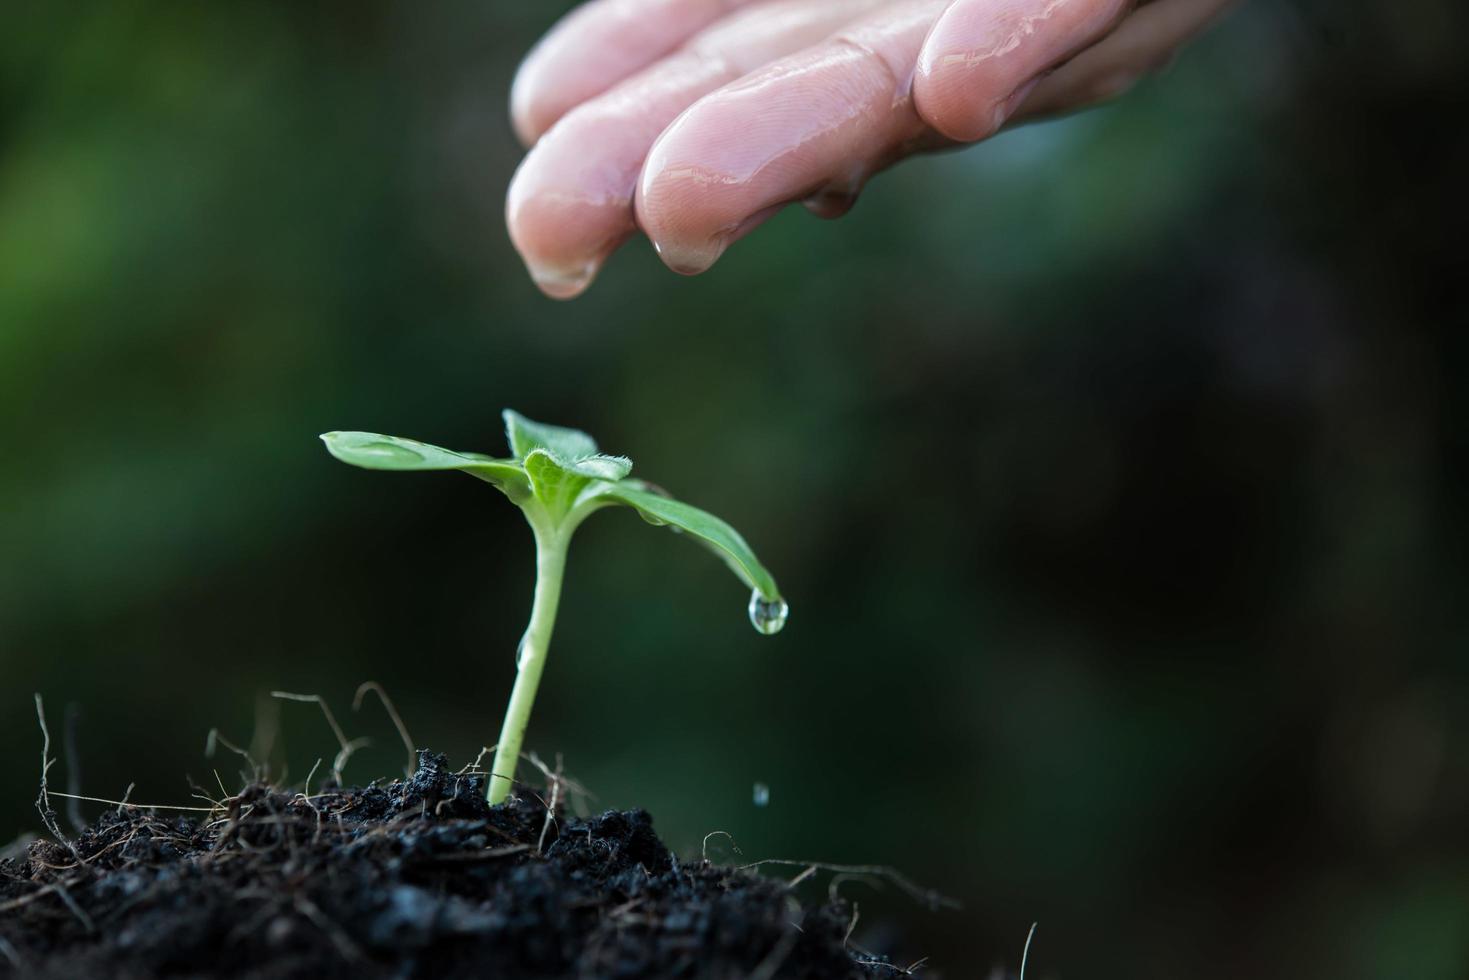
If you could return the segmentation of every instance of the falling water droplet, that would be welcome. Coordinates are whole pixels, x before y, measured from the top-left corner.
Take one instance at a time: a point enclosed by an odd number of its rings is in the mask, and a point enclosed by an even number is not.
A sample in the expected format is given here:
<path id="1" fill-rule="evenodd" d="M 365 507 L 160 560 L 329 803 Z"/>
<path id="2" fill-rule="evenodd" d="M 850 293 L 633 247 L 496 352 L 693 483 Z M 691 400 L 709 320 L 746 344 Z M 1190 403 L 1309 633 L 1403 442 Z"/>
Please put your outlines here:
<path id="1" fill-rule="evenodd" d="M 753 787 L 753 803 L 755 807 L 763 808 L 769 805 L 770 795 L 770 789 L 768 785 L 761 782 L 756 782 Z"/>
<path id="2" fill-rule="evenodd" d="M 415 451 L 394 443 L 382 442 L 376 442 L 363 445 L 357 448 L 356 452 L 360 454 L 409 463 L 422 461 L 423 456 Z"/>
<path id="3" fill-rule="evenodd" d="M 788 604 L 782 599 L 768 600 L 757 590 L 753 590 L 751 596 L 748 608 L 750 621 L 758 632 L 765 635 L 772 635 L 780 632 L 785 625 L 789 614 Z"/>

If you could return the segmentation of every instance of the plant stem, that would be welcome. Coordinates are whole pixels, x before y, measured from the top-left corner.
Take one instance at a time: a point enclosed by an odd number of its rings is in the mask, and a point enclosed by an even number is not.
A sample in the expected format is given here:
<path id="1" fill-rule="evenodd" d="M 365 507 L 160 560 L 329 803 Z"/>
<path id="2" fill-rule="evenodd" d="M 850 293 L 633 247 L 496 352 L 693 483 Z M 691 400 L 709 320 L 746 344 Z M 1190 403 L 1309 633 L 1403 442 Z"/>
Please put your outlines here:
<path id="1" fill-rule="evenodd" d="M 510 793 L 518 760 L 551 640 L 560 597 L 571 527 L 547 529 L 533 523 L 537 552 L 537 577 L 531 617 L 518 658 L 516 678 L 507 708 L 490 775 L 487 796 L 491 805 L 503 802 Z"/>

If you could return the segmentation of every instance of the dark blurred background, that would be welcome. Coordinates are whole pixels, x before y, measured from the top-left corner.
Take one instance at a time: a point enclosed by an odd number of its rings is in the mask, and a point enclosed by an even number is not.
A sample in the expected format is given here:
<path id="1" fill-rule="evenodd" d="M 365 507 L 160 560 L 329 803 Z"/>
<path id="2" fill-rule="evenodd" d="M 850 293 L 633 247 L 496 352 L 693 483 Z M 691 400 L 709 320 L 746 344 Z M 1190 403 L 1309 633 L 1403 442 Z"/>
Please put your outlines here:
<path id="1" fill-rule="evenodd" d="M 0 840 L 34 830 L 39 741 L 30 695 L 45 693 L 56 735 L 72 702 L 83 793 L 187 805 L 195 782 L 237 781 L 235 760 L 203 757 L 208 729 L 248 742 L 275 687 L 326 695 L 351 733 L 375 738 L 346 775 L 392 776 L 401 754 L 381 712 L 349 710 L 359 680 L 383 682 L 418 740 L 465 762 L 495 736 L 531 594 L 532 543 L 517 511 L 472 479 L 368 474 L 331 462 L 314 437 L 327 428 L 375 429 L 498 454 L 501 407 L 588 429 L 648 476 L 744 529 L 792 599 L 791 625 L 773 640 L 749 629 L 743 589 L 702 551 L 615 511 L 582 530 L 530 746 L 576 773 L 607 806 L 644 806 L 685 855 L 712 829 L 732 833 L 746 856 L 892 864 L 963 901 L 963 912 L 929 914 L 895 892 L 843 886 L 863 907 L 858 939 L 955 979 L 1017 964 L 1027 926 L 1039 919 L 1033 977 L 1458 979 L 1469 975 L 1469 571 L 1463 306 L 1464 8 L 1447 0 L 1360 5 L 1255 2 L 1118 105 L 905 166 L 875 183 L 852 216 L 834 225 L 788 212 L 696 281 L 667 274 L 644 244 L 625 250 L 586 299 L 560 306 L 535 293 L 504 237 L 501 196 L 519 155 L 503 110 L 517 58 L 569 3 L 134 2 L 22 4 L 0 41 Z M 334 743 L 311 706 L 281 704 L 276 759 L 297 781 Z"/>

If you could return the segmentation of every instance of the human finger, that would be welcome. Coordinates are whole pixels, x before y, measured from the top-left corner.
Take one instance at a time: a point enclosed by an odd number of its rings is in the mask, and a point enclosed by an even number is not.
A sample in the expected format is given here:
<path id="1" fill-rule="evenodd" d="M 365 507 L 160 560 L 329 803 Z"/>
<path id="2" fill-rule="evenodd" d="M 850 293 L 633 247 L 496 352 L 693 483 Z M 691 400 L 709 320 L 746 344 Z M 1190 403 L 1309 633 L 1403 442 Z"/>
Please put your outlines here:
<path id="1" fill-rule="evenodd" d="M 1161 70 L 1181 47 L 1212 24 L 1236 0 L 1158 0 L 1135 11 L 1109 36 L 1067 62 L 1040 82 L 1012 118 L 1025 120 L 1079 109 L 1117 98 L 1147 74 Z"/>
<path id="2" fill-rule="evenodd" d="M 538 142 L 518 169 L 507 196 L 507 228 L 536 283 L 552 297 L 569 298 L 583 292 L 609 254 L 636 231 L 633 200 L 638 175 L 651 144 L 676 117 L 699 98 L 759 66 L 824 39 L 883 0 L 778 0 L 750 6 L 694 37 L 684 48 L 571 111 Z"/>
<path id="3" fill-rule="evenodd" d="M 590 0 L 569 13 L 531 50 L 517 71 L 511 94 L 511 117 L 517 133 L 529 147 L 559 119 L 576 106 L 682 46 L 688 39 L 749 0 Z"/>
<path id="4" fill-rule="evenodd" d="M 939 132 L 957 142 L 973 142 L 997 133 L 1049 70 L 1106 36 L 1133 5 L 1134 0 L 955 0 L 935 23 L 923 47 L 914 79 L 914 99 L 919 115 Z"/>
<path id="5" fill-rule="evenodd" d="M 786 203 L 807 198 L 850 199 L 869 175 L 928 139 L 927 129 L 913 108 L 909 83 L 925 36 L 947 0 L 905 0 L 846 27 L 829 40 L 772 63 L 700 99 L 663 132 L 650 151 L 639 180 L 636 207 L 638 222 L 670 269 L 687 274 L 703 272 L 730 244 L 770 217 Z"/>

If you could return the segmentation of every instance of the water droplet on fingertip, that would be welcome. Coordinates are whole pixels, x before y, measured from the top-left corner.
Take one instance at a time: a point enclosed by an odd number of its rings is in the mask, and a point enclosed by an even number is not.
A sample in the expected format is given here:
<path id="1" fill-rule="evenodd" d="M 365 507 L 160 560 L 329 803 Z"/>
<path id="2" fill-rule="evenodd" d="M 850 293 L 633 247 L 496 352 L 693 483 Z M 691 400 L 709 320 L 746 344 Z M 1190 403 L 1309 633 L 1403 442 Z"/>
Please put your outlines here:
<path id="1" fill-rule="evenodd" d="M 561 268 L 541 265 L 530 265 L 529 269 L 532 279 L 545 294 L 554 299 L 569 299 L 577 296 L 586 290 L 599 270 L 600 263 L 594 260 L 581 265 Z"/>
<path id="2" fill-rule="evenodd" d="M 748 609 L 750 622 L 758 632 L 764 635 L 773 635 L 781 631 L 786 624 L 789 614 L 789 606 L 783 599 L 768 600 L 757 590 L 752 591 Z"/>

